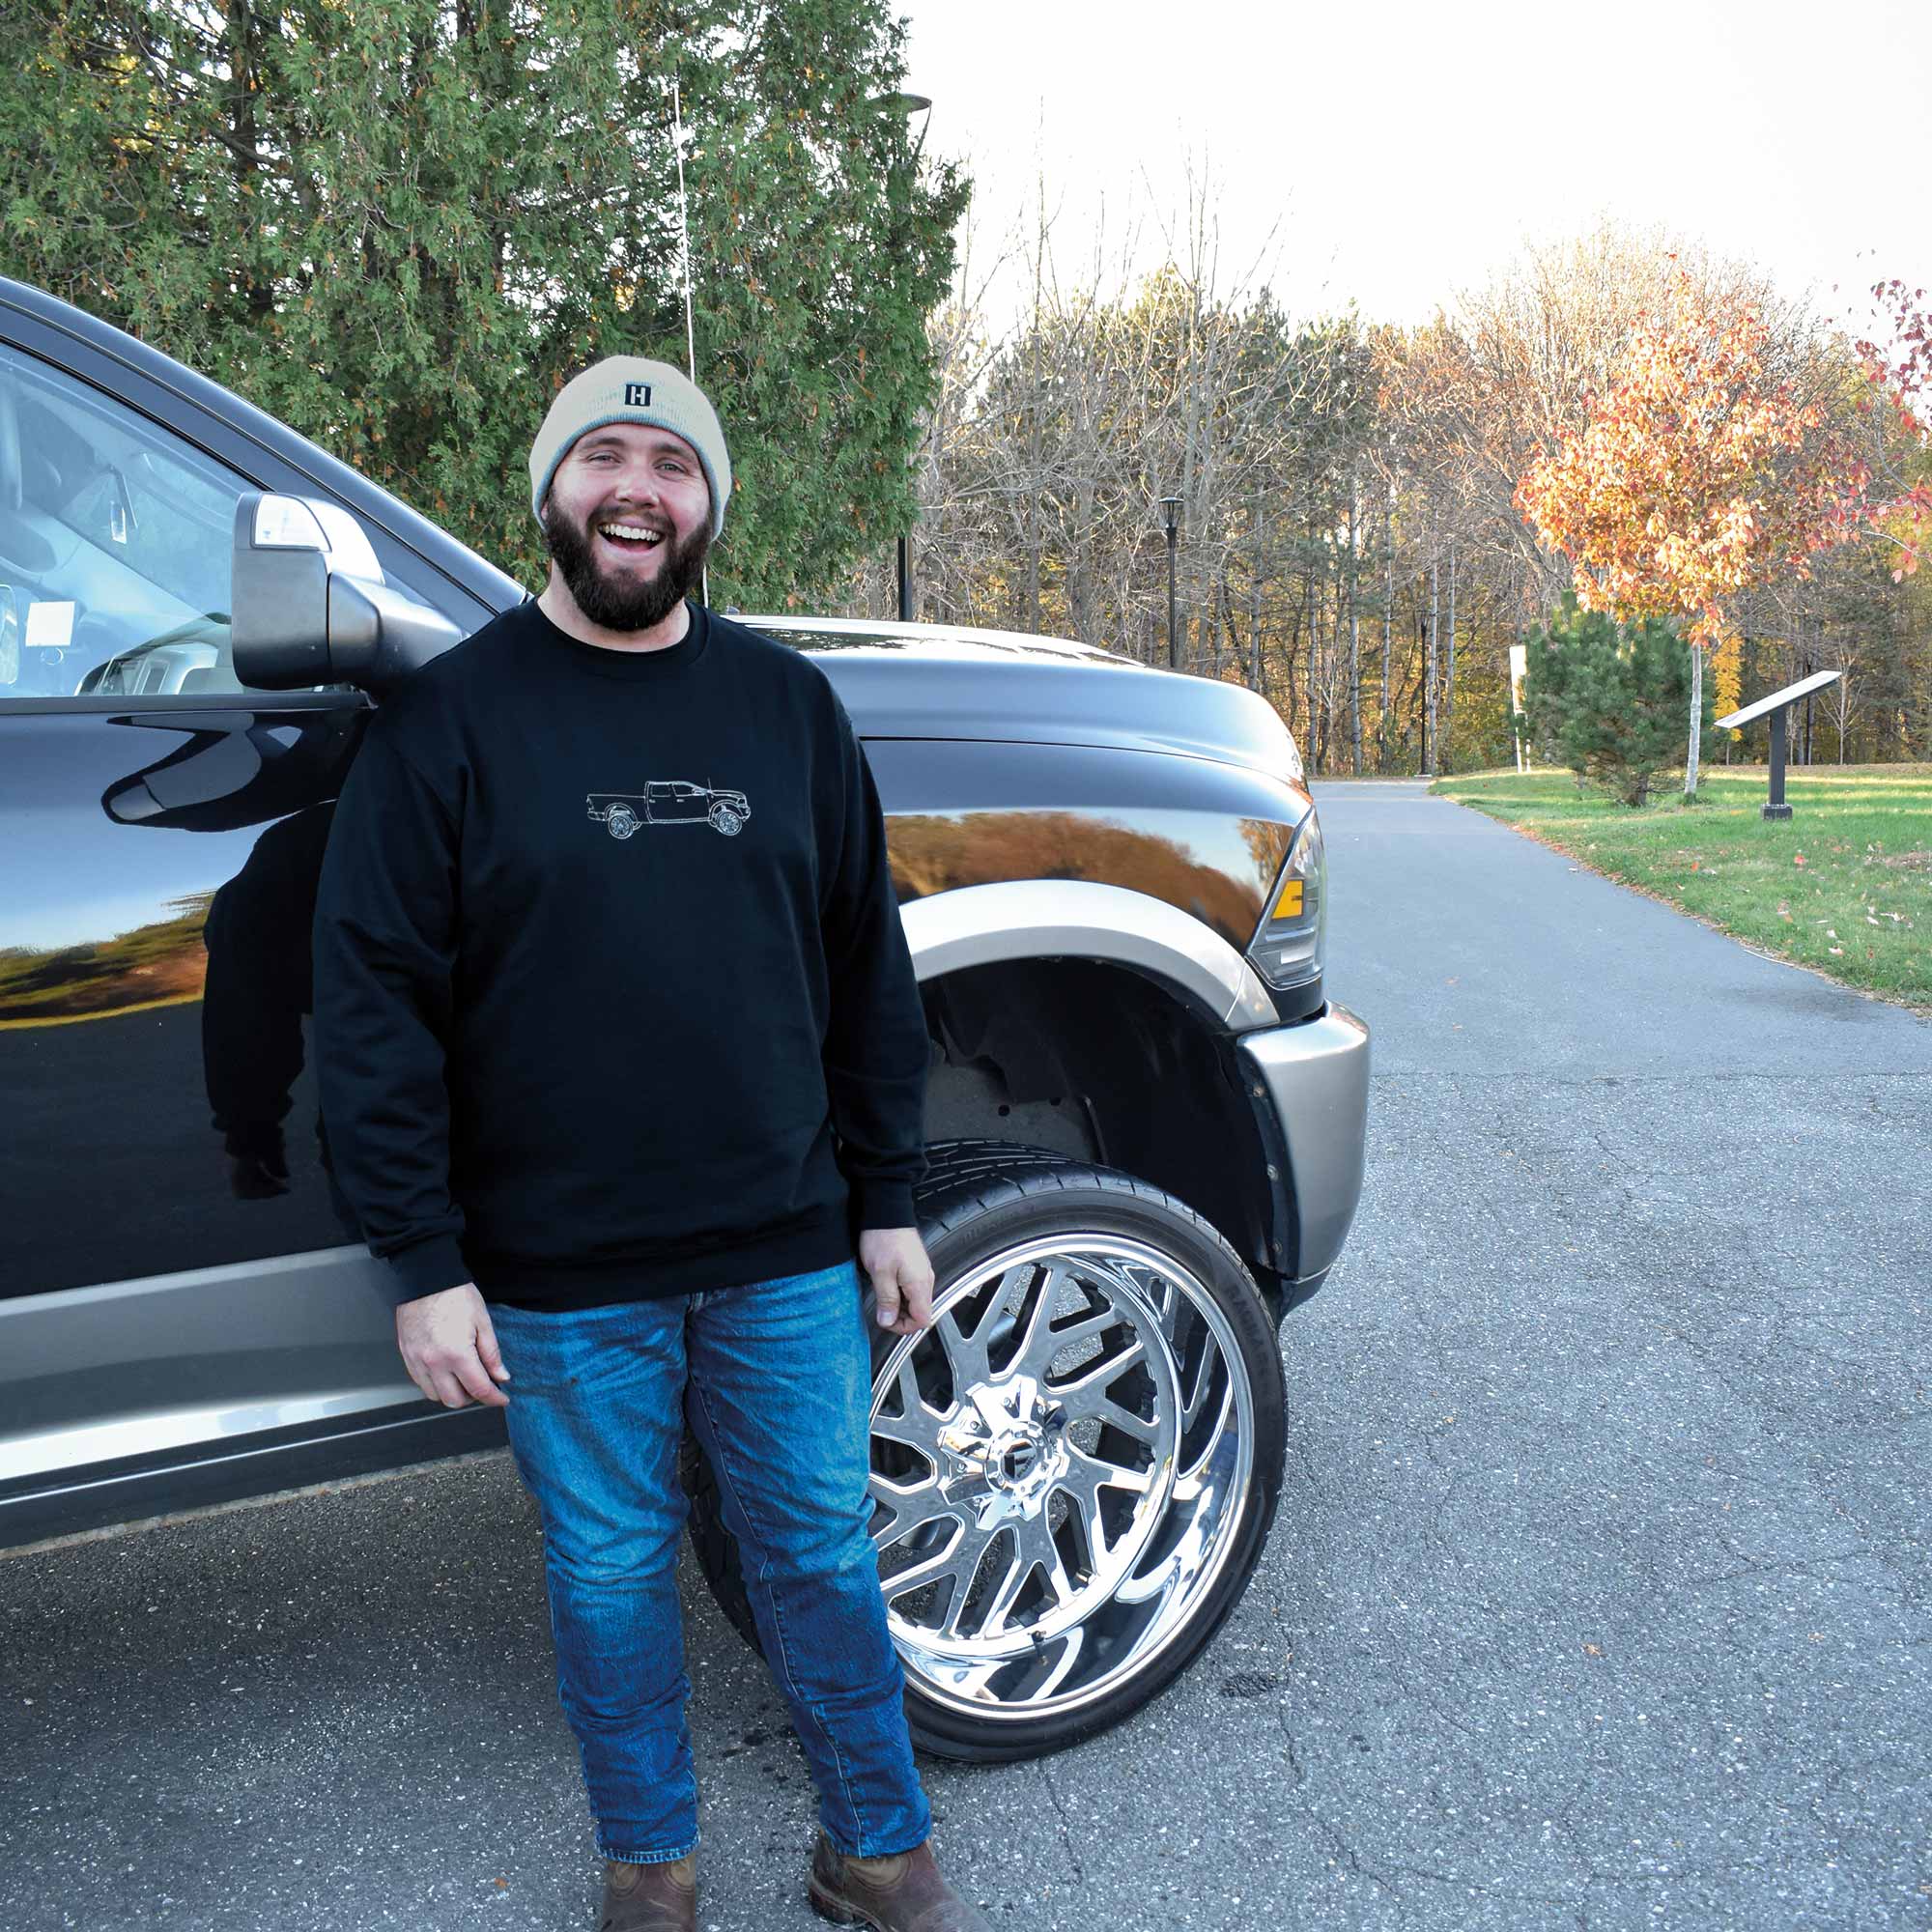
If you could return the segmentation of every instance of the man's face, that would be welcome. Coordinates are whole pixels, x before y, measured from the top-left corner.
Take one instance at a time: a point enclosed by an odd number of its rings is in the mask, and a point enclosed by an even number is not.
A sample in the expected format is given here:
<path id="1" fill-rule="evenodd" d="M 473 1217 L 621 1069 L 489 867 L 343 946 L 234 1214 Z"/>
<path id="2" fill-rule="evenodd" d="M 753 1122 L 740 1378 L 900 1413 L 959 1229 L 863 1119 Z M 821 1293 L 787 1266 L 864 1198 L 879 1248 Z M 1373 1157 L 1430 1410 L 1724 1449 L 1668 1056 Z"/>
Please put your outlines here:
<path id="1" fill-rule="evenodd" d="M 698 582 L 711 539 L 709 489 L 695 451 L 684 440 L 663 429 L 623 422 L 592 431 L 577 441 L 557 469 L 544 505 L 542 526 L 549 551 L 581 612 L 592 623 L 616 632 L 644 632 L 662 621 Z"/>

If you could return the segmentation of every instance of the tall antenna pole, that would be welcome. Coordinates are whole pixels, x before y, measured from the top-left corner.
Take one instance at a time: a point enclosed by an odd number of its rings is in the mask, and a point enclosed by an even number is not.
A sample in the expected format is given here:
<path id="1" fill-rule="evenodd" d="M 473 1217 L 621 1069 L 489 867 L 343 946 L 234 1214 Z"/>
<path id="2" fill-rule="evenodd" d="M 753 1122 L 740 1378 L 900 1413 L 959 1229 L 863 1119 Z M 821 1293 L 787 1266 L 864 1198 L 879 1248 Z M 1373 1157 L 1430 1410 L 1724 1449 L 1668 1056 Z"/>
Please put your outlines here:
<path id="1" fill-rule="evenodd" d="M 681 117 L 681 96 L 679 83 L 674 73 L 670 80 L 673 107 L 673 124 L 680 213 L 680 247 L 687 329 L 687 369 L 692 382 L 696 385 L 694 314 L 688 207 L 683 157 L 684 133 Z M 700 602 L 708 605 L 708 568 L 700 571 Z"/>
<path id="2" fill-rule="evenodd" d="M 688 373 L 695 384 L 695 341 L 688 208 L 683 159 L 684 131 L 682 127 L 680 86 L 674 75 L 671 79 L 675 147 L 680 211 L 680 244 L 687 328 Z"/>

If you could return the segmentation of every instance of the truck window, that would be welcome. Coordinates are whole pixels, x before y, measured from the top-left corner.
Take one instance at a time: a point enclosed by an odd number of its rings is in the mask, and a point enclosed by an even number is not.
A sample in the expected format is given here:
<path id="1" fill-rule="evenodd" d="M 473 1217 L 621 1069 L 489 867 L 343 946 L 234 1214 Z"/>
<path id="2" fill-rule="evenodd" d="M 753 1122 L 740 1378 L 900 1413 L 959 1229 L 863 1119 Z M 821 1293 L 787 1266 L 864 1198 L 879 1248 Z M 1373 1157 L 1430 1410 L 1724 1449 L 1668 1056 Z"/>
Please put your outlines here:
<path id="1" fill-rule="evenodd" d="M 244 689 L 234 671 L 229 611 L 235 506 L 249 480 L 103 391 L 9 345 L 0 344 L 0 706 L 25 698 L 219 694 Z"/>
<path id="2" fill-rule="evenodd" d="M 234 505 L 247 481 L 106 395 L 16 350 L 0 345 L 0 705 L 17 698 L 85 695 L 91 689 L 130 694 L 240 688 L 232 670 L 227 611 Z"/>

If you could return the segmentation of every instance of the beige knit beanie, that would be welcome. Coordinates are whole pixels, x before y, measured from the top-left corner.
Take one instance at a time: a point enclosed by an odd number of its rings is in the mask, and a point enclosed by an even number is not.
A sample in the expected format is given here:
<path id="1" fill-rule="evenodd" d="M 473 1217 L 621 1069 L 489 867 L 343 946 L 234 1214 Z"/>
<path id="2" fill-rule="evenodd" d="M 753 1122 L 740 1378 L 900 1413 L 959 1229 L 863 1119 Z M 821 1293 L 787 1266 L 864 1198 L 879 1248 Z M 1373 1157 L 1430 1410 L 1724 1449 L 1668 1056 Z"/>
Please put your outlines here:
<path id="1" fill-rule="evenodd" d="M 542 505 L 556 469 L 575 442 L 593 429 L 627 421 L 661 428 L 681 437 L 696 453 L 709 488 L 713 538 L 720 534 L 732 484 L 729 457 L 722 428 L 711 403 L 690 379 L 673 365 L 645 357 L 618 355 L 603 359 L 578 375 L 557 393 L 537 435 L 529 459 L 532 511 L 541 521 Z"/>

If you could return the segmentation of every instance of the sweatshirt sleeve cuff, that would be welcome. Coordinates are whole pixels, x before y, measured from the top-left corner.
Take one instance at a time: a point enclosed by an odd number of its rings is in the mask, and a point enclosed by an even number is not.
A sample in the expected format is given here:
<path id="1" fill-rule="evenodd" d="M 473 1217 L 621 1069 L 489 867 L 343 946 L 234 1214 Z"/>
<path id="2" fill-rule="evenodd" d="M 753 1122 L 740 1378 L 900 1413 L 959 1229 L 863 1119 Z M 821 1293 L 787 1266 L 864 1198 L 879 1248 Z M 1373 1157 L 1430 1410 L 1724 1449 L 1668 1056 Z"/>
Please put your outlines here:
<path id="1" fill-rule="evenodd" d="M 393 1301 L 399 1304 L 464 1285 L 472 1279 L 454 1236 L 436 1236 L 384 1256 L 389 1270 L 388 1281 Z"/>
<path id="2" fill-rule="evenodd" d="M 854 1209 L 855 1226 L 859 1231 L 917 1226 L 911 1183 L 902 1180 L 867 1179 L 851 1180 L 849 1184 Z"/>

